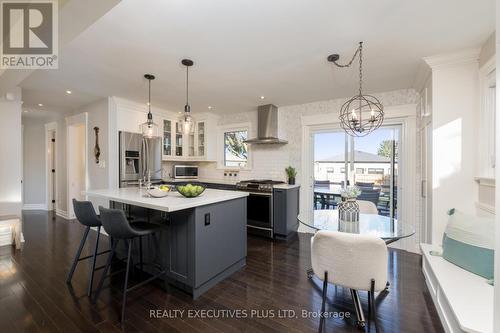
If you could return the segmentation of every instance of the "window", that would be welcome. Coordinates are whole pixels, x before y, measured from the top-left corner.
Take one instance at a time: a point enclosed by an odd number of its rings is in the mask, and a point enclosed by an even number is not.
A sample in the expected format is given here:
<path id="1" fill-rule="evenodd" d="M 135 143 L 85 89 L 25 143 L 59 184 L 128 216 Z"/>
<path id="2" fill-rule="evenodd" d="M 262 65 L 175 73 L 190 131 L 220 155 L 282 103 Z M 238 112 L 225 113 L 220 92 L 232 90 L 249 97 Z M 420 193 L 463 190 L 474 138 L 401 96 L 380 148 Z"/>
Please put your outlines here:
<path id="1" fill-rule="evenodd" d="M 332 167 L 328 167 L 326 170 L 327 173 L 334 173 L 334 168 Z"/>
<path id="2" fill-rule="evenodd" d="M 356 174 L 364 174 L 364 168 L 356 168 Z"/>
<path id="3" fill-rule="evenodd" d="M 243 142 L 248 138 L 248 130 L 238 130 L 236 131 L 232 131 L 224 132 L 224 167 L 246 167 L 248 162 L 248 153 L 247 144 Z"/>
<path id="4" fill-rule="evenodd" d="M 368 174 L 379 174 L 383 175 L 384 173 L 384 169 L 382 168 L 368 168 Z"/>
<path id="5" fill-rule="evenodd" d="M 341 173 L 345 173 L 345 167 L 341 167 L 340 170 Z"/>

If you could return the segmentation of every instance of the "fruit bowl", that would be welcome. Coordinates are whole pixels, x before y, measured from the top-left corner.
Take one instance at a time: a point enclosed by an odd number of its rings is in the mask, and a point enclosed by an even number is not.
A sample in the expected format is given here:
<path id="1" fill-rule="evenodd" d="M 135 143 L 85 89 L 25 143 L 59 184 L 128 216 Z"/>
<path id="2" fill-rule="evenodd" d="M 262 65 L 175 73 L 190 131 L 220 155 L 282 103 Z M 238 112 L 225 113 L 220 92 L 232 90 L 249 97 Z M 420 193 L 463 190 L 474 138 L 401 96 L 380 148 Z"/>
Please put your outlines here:
<path id="1" fill-rule="evenodd" d="M 152 197 L 157 198 L 161 198 L 167 196 L 169 191 L 170 191 L 170 187 L 164 185 L 160 185 L 162 186 L 152 188 L 147 190 L 147 193 Z"/>
<path id="2" fill-rule="evenodd" d="M 205 187 L 201 185 L 185 184 L 187 185 L 180 185 L 176 186 L 178 192 L 182 195 L 187 198 L 192 198 L 196 197 L 200 195 L 205 191 Z"/>

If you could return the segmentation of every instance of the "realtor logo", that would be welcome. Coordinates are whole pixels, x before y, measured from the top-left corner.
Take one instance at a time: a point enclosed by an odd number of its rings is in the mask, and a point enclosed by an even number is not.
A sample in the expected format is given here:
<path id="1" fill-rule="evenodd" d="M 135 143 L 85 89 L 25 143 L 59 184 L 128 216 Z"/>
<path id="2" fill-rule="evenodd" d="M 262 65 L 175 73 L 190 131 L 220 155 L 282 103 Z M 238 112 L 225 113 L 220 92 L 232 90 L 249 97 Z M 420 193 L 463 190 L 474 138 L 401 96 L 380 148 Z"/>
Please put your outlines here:
<path id="1" fill-rule="evenodd" d="M 0 1 L 1 32 L 0 63 L 0 68 L 5 69 L 58 69 L 58 45 L 57 4 L 56 0 L 40 0 L 27 2 L 19 1 Z"/>

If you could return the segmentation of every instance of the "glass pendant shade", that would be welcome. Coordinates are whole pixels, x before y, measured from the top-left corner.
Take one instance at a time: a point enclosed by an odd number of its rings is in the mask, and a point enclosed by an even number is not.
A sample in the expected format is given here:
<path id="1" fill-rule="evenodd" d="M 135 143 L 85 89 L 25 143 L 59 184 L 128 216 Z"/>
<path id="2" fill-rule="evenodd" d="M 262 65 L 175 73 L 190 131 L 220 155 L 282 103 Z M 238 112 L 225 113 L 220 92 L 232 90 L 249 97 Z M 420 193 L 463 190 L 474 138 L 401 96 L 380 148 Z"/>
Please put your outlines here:
<path id="1" fill-rule="evenodd" d="M 189 134 L 193 132 L 194 128 L 193 124 L 193 120 L 191 116 L 189 111 L 185 111 L 183 116 L 181 120 L 182 132 L 185 134 Z M 185 110 L 189 110 L 189 105 L 186 105 Z"/>
<path id="2" fill-rule="evenodd" d="M 151 115 L 153 114 L 149 113 L 148 114 L 148 120 L 144 123 L 141 124 L 141 131 L 144 138 L 152 138 L 157 137 L 159 136 L 159 132 L 158 125 L 152 121 L 152 116 L 150 120 L 149 115 L 153 116 Z"/>

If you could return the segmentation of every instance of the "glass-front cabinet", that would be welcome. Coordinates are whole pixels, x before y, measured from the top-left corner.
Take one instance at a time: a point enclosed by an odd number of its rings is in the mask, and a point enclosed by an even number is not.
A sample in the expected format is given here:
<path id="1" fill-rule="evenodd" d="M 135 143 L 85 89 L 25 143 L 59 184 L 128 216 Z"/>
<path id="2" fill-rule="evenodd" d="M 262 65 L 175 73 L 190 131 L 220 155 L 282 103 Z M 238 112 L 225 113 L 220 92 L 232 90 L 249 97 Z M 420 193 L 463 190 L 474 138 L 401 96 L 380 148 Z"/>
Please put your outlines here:
<path id="1" fill-rule="evenodd" d="M 194 131 L 191 131 L 191 133 L 189 133 L 187 142 L 188 148 L 188 156 L 190 157 L 194 157 L 197 155 L 195 151 L 195 135 Z"/>
<path id="2" fill-rule="evenodd" d="M 182 127 L 180 122 L 176 122 L 175 141 L 175 156 L 180 157 L 184 156 L 183 155 L 183 138 Z"/>
<path id="3" fill-rule="evenodd" d="M 162 153 L 164 158 L 172 156 L 172 121 L 170 120 L 163 120 L 163 153 Z"/>
<path id="4" fill-rule="evenodd" d="M 196 137 L 196 155 L 200 157 L 205 157 L 205 143 L 206 139 L 205 132 L 205 124 L 204 120 L 196 123 L 196 129 L 195 127 Z"/>
<path id="5" fill-rule="evenodd" d="M 194 122 L 194 127 L 192 132 L 188 134 L 184 134 L 182 130 L 182 124 L 180 120 L 163 118 L 161 122 L 163 138 L 162 147 L 162 154 L 163 160 L 182 161 L 196 161 L 215 160 L 215 148 L 210 149 L 208 145 L 210 140 L 215 145 L 215 136 L 216 122 L 213 120 L 207 120 L 205 119 Z"/>

